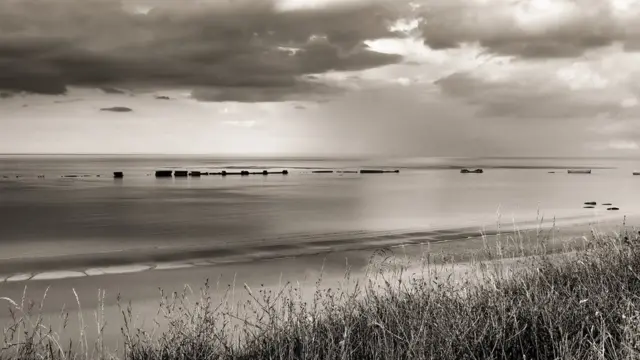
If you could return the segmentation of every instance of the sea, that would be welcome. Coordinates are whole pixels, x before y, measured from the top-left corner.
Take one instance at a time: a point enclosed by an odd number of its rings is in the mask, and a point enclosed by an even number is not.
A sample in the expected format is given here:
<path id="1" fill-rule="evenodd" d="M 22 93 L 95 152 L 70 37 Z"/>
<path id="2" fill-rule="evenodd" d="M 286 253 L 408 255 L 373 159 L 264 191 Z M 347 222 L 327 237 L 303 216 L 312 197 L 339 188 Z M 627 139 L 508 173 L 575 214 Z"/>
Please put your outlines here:
<path id="1" fill-rule="evenodd" d="M 46 262 L 55 268 L 65 261 L 107 265 L 112 262 L 184 259 L 192 257 L 243 256 L 248 260 L 258 253 L 290 255 L 292 249 L 299 252 L 325 247 L 375 245 L 376 241 L 400 241 L 420 232 L 447 229 L 481 229 L 499 224 L 507 228 L 520 223 L 590 221 L 614 217 L 622 219 L 640 214 L 640 177 L 632 174 L 640 165 L 639 159 L 537 158 L 395 158 L 361 159 L 350 158 L 240 157 L 172 155 L 1 155 L 0 160 L 0 265 L 27 267 Z M 226 171 L 275 172 L 269 175 L 225 176 L 215 175 L 179 178 L 155 178 L 154 171 L 162 169 L 214 172 Z M 381 174 L 352 173 L 362 169 L 400 170 Z M 460 174 L 460 168 L 483 168 L 483 174 Z M 566 169 L 592 169 L 592 174 L 569 174 Z M 113 178 L 116 171 L 124 172 L 123 179 Z M 584 202 L 597 202 L 593 208 L 585 208 Z M 276 173 L 286 169 L 288 174 Z M 334 173 L 315 173 L 322 170 Z"/>

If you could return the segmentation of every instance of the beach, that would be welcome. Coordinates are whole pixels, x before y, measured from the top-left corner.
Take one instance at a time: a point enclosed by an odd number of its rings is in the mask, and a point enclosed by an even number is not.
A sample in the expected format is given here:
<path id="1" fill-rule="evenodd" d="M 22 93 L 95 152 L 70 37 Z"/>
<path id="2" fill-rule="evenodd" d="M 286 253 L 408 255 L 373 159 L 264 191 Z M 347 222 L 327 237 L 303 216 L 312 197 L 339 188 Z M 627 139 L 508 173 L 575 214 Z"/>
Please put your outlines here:
<path id="1" fill-rule="evenodd" d="M 386 247 L 373 247 L 361 250 L 329 251 L 317 254 L 223 263 L 199 262 L 166 265 L 156 264 L 156 268 L 151 264 L 113 267 L 110 271 L 75 277 L 64 271 L 58 272 L 60 278 L 25 279 L 0 283 L 0 297 L 7 297 L 19 303 L 24 296 L 34 301 L 36 308 L 43 304 L 41 312 L 48 323 L 55 329 L 62 324 L 61 310 L 69 312 L 70 316 L 64 339 L 79 339 L 81 327 L 90 342 L 98 338 L 98 327 L 95 321 L 97 314 L 102 314 L 107 323 L 100 336 L 111 349 L 117 348 L 122 339 L 123 310 L 130 304 L 134 312 L 140 328 L 151 330 L 154 326 L 154 319 L 158 318 L 161 290 L 166 294 L 181 293 L 188 286 L 195 299 L 207 280 L 213 289 L 211 293 L 214 305 L 226 299 L 233 304 L 241 304 L 251 299 L 244 288 L 279 291 L 287 284 L 301 290 L 304 300 L 309 301 L 318 287 L 349 290 L 358 282 L 362 283 L 371 277 L 368 273 L 371 264 L 387 261 L 400 261 L 408 266 L 405 275 L 419 275 L 422 270 L 421 258 L 431 253 L 436 261 L 432 264 L 445 272 L 462 276 L 474 268 L 468 265 L 470 260 L 479 256 L 485 246 L 494 250 L 499 240 L 504 246 L 517 237 L 508 229 L 502 236 L 492 235 L 483 237 L 476 234 L 471 238 L 456 238 L 417 245 Z M 541 227 L 540 241 L 546 241 L 550 250 L 555 251 L 570 243 L 580 243 L 584 236 L 588 238 L 593 227 L 587 224 L 569 226 L 553 230 L 550 224 Z M 535 228 L 528 232 L 523 229 L 524 248 L 531 249 L 536 244 Z M 8 306 L 0 310 L 0 324 L 5 326 L 11 322 Z M 603 231 L 618 229 L 620 225 L 616 221 L 599 225 Z M 374 249 L 385 248 L 381 254 Z M 447 281 L 461 280 L 454 277 Z"/>

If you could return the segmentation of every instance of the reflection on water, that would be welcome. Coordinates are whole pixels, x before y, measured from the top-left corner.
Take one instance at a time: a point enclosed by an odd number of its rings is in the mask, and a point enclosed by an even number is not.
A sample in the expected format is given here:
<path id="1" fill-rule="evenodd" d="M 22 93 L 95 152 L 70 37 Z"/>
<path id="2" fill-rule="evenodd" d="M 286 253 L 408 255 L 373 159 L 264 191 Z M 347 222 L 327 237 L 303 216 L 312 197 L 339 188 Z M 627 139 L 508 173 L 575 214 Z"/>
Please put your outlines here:
<path id="1" fill-rule="evenodd" d="M 583 202 L 612 203 L 621 209 L 619 216 L 638 212 L 640 177 L 631 175 L 634 163 L 626 161 L 562 159 L 404 159 L 369 161 L 356 160 L 242 159 L 229 160 L 203 157 L 165 158 L 157 156 L 137 157 L 64 157 L 8 156 L 0 159 L 0 257 L 32 256 L 105 251 L 120 249 L 184 245 L 239 244 L 250 239 L 268 242 L 286 235 L 363 230 L 367 231 L 477 225 L 494 222 L 500 215 L 503 221 L 535 219 L 538 208 L 546 218 L 577 216 L 592 217 L 606 213 L 606 206 L 583 210 Z M 261 169 L 290 169 L 289 175 L 155 179 L 153 171 L 159 168 L 184 168 L 200 170 L 251 168 Z M 363 166 L 387 166 L 401 168 L 400 174 L 310 174 L 310 169 L 355 169 Z M 569 175 L 564 170 L 550 175 L 548 168 L 594 167 L 592 175 Z M 485 174 L 461 174 L 449 167 L 485 167 Z M 124 171 L 124 179 L 113 179 L 113 171 Z M 65 178 L 60 176 L 84 174 L 91 177 Z"/>

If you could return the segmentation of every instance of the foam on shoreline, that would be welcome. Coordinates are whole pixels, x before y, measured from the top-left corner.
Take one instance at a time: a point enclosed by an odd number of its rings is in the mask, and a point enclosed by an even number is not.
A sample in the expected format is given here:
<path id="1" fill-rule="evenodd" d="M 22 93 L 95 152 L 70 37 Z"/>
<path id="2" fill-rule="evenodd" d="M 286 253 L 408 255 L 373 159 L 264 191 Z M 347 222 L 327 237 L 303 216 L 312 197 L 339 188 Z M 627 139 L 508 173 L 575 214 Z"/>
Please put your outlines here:
<path id="1" fill-rule="evenodd" d="M 8 282 L 13 282 L 30 280 L 33 276 L 33 274 L 29 273 L 18 273 L 20 274 L 15 274 L 8 277 L 5 281 Z"/>
<path id="2" fill-rule="evenodd" d="M 38 273 L 29 280 L 55 280 L 69 278 L 73 278 L 86 276 L 86 274 L 82 272 L 76 271 L 53 271 L 49 272 Z"/>
<path id="3" fill-rule="evenodd" d="M 104 268 L 89 268 L 83 272 L 89 276 L 108 275 L 117 274 L 123 274 L 139 272 L 149 270 L 153 267 L 151 266 L 139 264 L 131 264 L 133 265 L 102 267 Z"/>

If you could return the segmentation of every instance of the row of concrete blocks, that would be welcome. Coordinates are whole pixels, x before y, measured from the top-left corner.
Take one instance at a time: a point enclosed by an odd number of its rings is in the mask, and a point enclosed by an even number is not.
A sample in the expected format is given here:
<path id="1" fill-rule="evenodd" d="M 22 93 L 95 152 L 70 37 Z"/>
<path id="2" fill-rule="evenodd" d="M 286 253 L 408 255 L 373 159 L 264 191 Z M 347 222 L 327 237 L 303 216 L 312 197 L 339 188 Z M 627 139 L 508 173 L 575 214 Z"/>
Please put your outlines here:
<path id="1" fill-rule="evenodd" d="M 225 171 L 217 172 L 209 172 L 178 170 L 157 170 L 155 173 L 155 177 L 185 177 L 189 176 L 196 177 L 212 175 L 226 176 L 237 175 L 243 176 L 254 175 L 263 175 L 278 174 L 287 175 L 289 174 L 288 170 L 283 170 L 280 172 L 271 172 L 264 170 L 261 172 L 250 172 L 245 170 L 238 172 L 229 172 Z M 399 173 L 399 170 L 374 170 L 366 169 L 358 171 L 360 174 L 370 174 L 393 173 Z M 122 172 L 114 172 L 114 178 L 124 178 L 124 173 Z M 320 170 L 318 171 L 313 171 L 313 173 L 333 173 L 333 170 Z M 356 171 L 337 171 L 340 173 L 359 173 Z"/>
<path id="2" fill-rule="evenodd" d="M 189 172 L 185 170 L 178 170 L 174 171 L 170 170 L 159 170 L 155 172 L 155 177 L 185 177 L 189 176 L 196 177 L 212 175 L 221 175 L 219 176 L 236 175 L 244 176 L 253 175 L 264 175 L 277 174 L 288 175 L 288 170 L 283 170 L 280 172 L 270 172 L 266 170 L 259 172 L 251 172 L 247 171 L 235 172 L 229 172 L 225 171 L 217 172 L 209 172 L 193 171 Z"/>
<path id="3" fill-rule="evenodd" d="M 330 170 L 317 170 L 311 171 L 311 173 L 316 174 L 327 174 L 338 173 L 347 174 L 351 173 L 370 174 L 394 173 L 399 173 L 399 170 L 385 170 L 367 169 L 363 169 L 365 170 L 354 171 L 356 170 L 351 171 L 351 170 L 338 171 Z"/>

